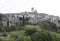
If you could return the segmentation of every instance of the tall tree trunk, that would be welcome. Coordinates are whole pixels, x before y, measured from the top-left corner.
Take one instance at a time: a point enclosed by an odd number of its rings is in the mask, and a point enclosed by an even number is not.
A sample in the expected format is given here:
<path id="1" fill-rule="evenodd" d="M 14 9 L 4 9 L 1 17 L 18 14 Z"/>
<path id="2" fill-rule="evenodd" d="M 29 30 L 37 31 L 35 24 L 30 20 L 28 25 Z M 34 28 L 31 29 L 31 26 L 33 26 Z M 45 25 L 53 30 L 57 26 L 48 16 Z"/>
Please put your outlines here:
<path id="1" fill-rule="evenodd" d="M 23 16 L 23 26 L 25 26 L 25 22 L 24 15 Z"/>

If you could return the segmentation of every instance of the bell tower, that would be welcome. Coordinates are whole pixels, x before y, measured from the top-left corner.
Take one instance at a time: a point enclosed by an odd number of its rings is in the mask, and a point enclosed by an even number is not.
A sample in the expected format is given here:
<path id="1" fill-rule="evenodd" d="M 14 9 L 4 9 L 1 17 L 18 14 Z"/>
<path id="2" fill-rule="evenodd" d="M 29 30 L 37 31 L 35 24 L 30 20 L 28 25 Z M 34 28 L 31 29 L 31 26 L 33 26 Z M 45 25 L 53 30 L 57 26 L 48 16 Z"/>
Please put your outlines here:
<path id="1" fill-rule="evenodd" d="M 34 12 L 34 8 L 32 6 L 31 11 L 32 12 Z"/>

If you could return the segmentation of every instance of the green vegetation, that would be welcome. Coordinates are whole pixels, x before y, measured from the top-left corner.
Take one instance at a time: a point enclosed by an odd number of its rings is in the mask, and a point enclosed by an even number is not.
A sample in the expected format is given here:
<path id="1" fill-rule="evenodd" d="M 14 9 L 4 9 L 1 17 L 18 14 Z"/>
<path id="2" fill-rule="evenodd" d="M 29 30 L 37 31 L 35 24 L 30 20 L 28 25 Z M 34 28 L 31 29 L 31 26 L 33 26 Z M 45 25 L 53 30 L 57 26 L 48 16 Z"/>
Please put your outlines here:
<path id="1" fill-rule="evenodd" d="M 49 22 L 50 21 L 38 22 L 38 23 L 34 25 L 30 24 L 28 24 L 28 20 L 30 20 L 26 17 L 25 19 L 24 15 L 22 19 L 21 16 L 19 19 L 21 23 L 11 23 L 11 25 L 9 25 L 9 19 L 7 22 L 7 26 L 2 26 L 4 27 L 0 28 L 4 30 L 0 30 L 0 41 L 60 41 L 60 33 L 59 35 L 60 32 L 59 31 L 60 29 L 57 29 L 60 27 L 56 28 L 58 27 L 53 23 Z M 1 26 L 0 25 L 0 27 L 1 27 Z M 2 33 L 2 31 L 3 31 L 3 32 Z"/>
<path id="2" fill-rule="evenodd" d="M 0 40 L 3 41 L 60 41 L 60 34 L 59 34 L 55 32 L 49 31 L 48 33 L 48 30 L 43 30 L 39 27 L 41 26 L 28 25 L 25 25 L 27 26 L 23 26 L 25 27 L 21 30 L 16 31 L 18 30 L 14 31 L 12 31 L 5 33 L 7 32 L 4 32 L 4 36 L 8 35 L 6 34 L 8 33 L 9 37 L 1 37 Z"/>

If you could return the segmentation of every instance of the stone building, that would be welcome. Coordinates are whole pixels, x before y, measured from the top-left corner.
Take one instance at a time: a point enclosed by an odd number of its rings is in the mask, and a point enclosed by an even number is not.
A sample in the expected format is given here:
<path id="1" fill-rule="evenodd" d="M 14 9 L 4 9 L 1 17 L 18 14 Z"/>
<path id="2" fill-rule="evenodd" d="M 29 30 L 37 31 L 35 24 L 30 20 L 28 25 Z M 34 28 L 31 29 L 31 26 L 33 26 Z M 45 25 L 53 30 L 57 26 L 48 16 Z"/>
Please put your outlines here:
<path id="1" fill-rule="evenodd" d="M 38 13 L 37 10 L 36 11 L 33 7 L 31 10 L 31 12 L 27 12 L 27 11 L 19 13 L 8 13 L 3 19 L 3 24 L 5 22 L 6 23 L 7 22 L 7 18 L 10 20 L 8 21 L 13 23 L 14 22 L 18 22 L 19 24 L 19 19 L 18 18 L 23 16 L 24 15 L 26 17 L 30 17 L 29 22 L 33 23 L 34 24 L 40 21 L 42 22 L 43 21 L 49 20 L 49 21 L 54 23 L 58 26 L 60 26 L 60 23 L 59 24 L 58 19 L 60 21 L 60 17 L 55 16 L 46 14 L 44 13 Z"/>

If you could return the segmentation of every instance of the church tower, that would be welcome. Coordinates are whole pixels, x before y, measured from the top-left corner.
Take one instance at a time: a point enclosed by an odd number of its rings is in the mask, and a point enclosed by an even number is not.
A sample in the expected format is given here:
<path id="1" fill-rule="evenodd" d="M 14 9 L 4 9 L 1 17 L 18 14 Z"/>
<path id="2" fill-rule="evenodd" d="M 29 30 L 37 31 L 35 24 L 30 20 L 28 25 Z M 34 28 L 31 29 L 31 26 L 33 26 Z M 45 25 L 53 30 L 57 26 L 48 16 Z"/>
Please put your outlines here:
<path id="1" fill-rule="evenodd" d="M 32 6 L 31 10 L 32 14 L 34 12 L 34 8 Z"/>

